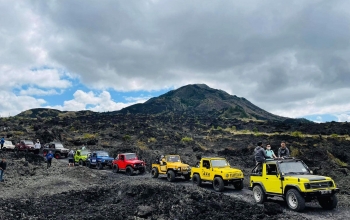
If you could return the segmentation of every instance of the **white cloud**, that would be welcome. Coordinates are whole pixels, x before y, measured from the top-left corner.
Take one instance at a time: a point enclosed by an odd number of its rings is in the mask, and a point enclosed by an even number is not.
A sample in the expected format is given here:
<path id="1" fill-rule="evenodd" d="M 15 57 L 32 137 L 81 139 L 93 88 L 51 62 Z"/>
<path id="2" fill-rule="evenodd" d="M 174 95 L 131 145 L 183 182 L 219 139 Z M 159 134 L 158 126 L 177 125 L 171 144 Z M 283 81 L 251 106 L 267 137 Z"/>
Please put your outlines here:
<path id="1" fill-rule="evenodd" d="M 58 91 L 54 89 L 44 90 L 31 87 L 25 90 L 21 90 L 19 94 L 22 95 L 26 95 L 30 96 L 35 95 L 40 96 L 57 95 L 63 93 L 61 92 L 63 91 L 59 92 Z"/>
<path id="2" fill-rule="evenodd" d="M 46 102 L 45 100 L 41 99 L 36 99 L 32 97 L 28 96 L 17 96 L 10 92 L 0 91 L 0 96 L 1 104 L 0 113 L 1 117 L 13 116 L 23 111 L 33 108 L 37 108 L 45 104 Z"/>
<path id="3" fill-rule="evenodd" d="M 335 116 L 338 118 L 338 122 L 350 122 L 350 114 L 340 114 Z"/>
<path id="4" fill-rule="evenodd" d="M 142 99 L 136 99 L 126 103 L 113 101 L 112 97 L 108 91 L 102 91 L 101 93 L 97 94 L 91 91 L 89 92 L 85 92 L 78 89 L 74 94 L 74 99 L 70 100 L 64 102 L 63 106 L 48 106 L 46 107 L 54 108 L 62 110 L 71 111 L 88 110 L 97 111 L 95 112 L 115 111 L 134 104 L 139 103 L 146 101 Z"/>

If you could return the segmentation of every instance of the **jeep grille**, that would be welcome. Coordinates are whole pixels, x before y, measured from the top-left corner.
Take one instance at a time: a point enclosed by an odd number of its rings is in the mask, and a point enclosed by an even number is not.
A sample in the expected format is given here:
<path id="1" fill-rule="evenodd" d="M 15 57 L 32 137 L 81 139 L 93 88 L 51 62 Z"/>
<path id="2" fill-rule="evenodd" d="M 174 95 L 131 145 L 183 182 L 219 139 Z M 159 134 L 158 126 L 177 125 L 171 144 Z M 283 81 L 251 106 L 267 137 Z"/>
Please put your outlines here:
<path id="1" fill-rule="evenodd" d="M 241 174 L 239 173 L 229 173 L 229 178 L 237 178 L 241 177 Z"/>
<path id="2" fill-rule="evenodd" d="M 323 188 L 332 187 L 333 185 L 332 181 L 328 181 L 326 182 L 310 183 L 310 188 L 312 189 Z"/>

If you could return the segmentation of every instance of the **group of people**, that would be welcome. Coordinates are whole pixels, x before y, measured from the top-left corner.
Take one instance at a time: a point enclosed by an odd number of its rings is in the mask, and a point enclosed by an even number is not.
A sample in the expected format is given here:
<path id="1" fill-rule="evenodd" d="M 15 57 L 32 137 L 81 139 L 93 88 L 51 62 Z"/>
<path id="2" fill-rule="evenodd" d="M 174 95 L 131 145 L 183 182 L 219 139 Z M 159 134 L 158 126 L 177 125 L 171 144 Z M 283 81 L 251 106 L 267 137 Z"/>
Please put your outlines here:
<path id="1" fill-rule="evenodd" d="M 290 152 L 286 145 L 285 141 L 283 141 L 281 142 L 281 146 L 278 150 L 278 156 L 276 156 L 274 152 L 271 148 L 271 145 L 269 144 L 266 145 L 266 149 L 263 148 L 262 143 L 263 142 L 259 142 L 258 141 L 257 146 L 254 150 L 254 155 L 256 163 L 260 163 L 265 162 L 266 159 L 285 158 L 289 157 L 290 156 Z"/>

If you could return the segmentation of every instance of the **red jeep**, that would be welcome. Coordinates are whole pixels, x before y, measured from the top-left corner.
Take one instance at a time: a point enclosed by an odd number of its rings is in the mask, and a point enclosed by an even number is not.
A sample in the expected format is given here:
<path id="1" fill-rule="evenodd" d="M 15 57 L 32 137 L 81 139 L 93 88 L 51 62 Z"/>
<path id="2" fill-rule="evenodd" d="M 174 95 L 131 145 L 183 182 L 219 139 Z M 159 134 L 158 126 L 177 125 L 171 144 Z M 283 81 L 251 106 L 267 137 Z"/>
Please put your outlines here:
<path id="1" fill-rule="evenodd" d="M 146 165 L 144 161 L 138 159 L 137 155 L 134 153 L 125 153 L 121 154 L 117 154 L 119 155 L 113 160 L 112 167 L 114 173 L 116 173 L 120 171 L 125 171 L 126 175 L 130 176 L 134 174 L 134 171 L 139 171 L 139 174 L 143 174 L 145 171 Z"/>
<path id="2" fill-rule="evenodd" d="M 30 151 L 34 151 L 35 149 L 34 150 L 34 145 L 33 141 L 27 140 L 21 140 L 20 142 L 15 145 L 15 151 L 26 151 L 26 152 Z"/>

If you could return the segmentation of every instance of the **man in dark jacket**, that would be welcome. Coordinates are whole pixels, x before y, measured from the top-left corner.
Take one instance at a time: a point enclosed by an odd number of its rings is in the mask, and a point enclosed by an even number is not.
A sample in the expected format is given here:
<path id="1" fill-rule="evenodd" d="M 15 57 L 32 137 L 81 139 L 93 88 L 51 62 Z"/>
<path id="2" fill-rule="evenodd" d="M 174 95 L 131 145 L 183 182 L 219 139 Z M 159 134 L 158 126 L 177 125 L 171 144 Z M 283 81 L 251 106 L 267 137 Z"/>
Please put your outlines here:
<path id="1" fill-rule="evenodd" d="M 270 158 L 271 157 L 267 156 L 265 151 L 263 147 L 262 146 L 262 142 L 258 142 L 258 146 L 256 147 L 254 151 L 255 153 L 255 158 L 256 164 L 264 162 L 266 158 Z"/>
<path id="2" fill-rule="evenodd" d="M 278 150 L 278 156 L 279 158 L 284 157 L 289 157 L 290 155 L 289 149 L 287 148 L 285 142 L 283 141 L 281 142 L 281 146 Z"/>
<path id="3" fill-rule="evenodd" d="M 4 157 L 1 162 L 0 160 L 0 182 L 1 182 L 5 181 L 3 179 L 4 171 L 6 170 L 7 162 L 6 164 L 6 160 Z"/>
<path id="4" fill-rule="evenodd" d="M 5 140 L 5 138 L 3 136 L 0 141 L 1 149 L 2 150 Z"/>

